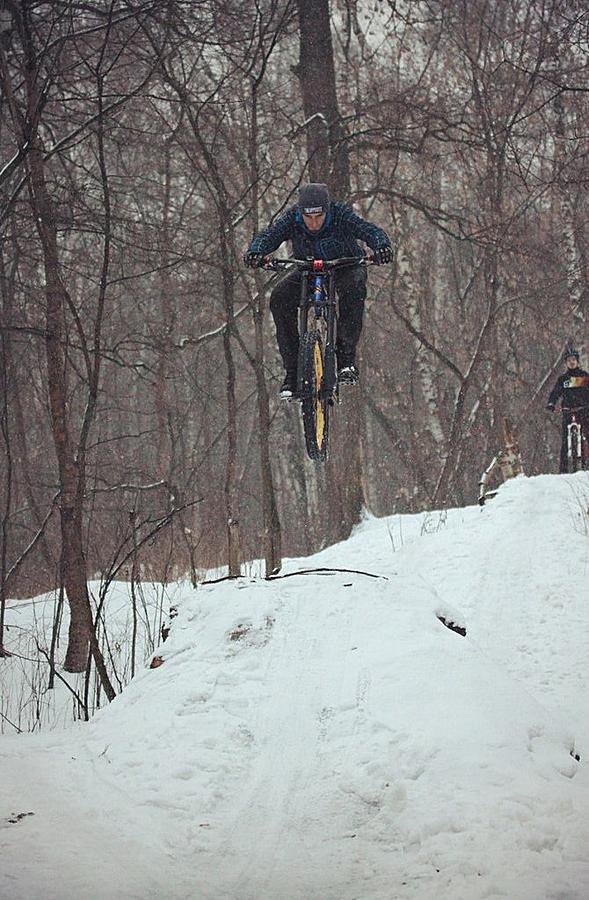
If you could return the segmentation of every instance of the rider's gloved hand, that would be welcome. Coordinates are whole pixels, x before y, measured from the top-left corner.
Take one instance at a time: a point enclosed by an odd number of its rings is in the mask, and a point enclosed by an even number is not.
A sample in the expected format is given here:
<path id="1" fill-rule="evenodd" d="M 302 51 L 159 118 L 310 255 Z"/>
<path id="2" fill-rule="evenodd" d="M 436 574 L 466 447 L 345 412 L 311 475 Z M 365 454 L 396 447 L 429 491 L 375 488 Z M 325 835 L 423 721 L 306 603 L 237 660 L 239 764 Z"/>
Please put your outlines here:
<path id="1" fill-rule="evenodd" d="M 265 257 L 263 254 L 249 251 L 244 255 L 244 262 L 247 267 L 252 268 L 259 268 L 264 265 Z"/>
<path id="2" fill-rule="evenodd" d="M 392 260 L 392 249 L 390 245 L 387 245 L 380 247 L 373 251 L 373 257 L 375 265 L 380 265 L 390 263 Z"/>
<path id="3" fill-rule="evenodd" d="M 546 409 L 552 412 L 554 412 L 555 408 L 555 404 L 551 403 L 548 403 L 546 407 Z"/>

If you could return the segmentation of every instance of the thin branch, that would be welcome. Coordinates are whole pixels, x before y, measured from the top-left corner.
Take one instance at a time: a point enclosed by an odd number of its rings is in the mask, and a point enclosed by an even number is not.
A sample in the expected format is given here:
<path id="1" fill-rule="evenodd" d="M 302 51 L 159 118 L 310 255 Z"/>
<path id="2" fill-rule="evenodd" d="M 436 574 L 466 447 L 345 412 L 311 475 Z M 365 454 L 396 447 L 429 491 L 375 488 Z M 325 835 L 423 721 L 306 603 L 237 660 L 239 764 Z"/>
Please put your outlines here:
<path id="1" fill-rule="evenodd" d="M 50 508 L 36 534 L 28 546 L 23 552 L 20 557 L 16 560 L 8 571 L 4 582 L 7 586 L 11 578 L 18 570 L 25 560 L 33 550 L 45 531 L 46 526 L 55 508 L 56 502 L 60 495 L 60 491 L 53 497 Z"/>

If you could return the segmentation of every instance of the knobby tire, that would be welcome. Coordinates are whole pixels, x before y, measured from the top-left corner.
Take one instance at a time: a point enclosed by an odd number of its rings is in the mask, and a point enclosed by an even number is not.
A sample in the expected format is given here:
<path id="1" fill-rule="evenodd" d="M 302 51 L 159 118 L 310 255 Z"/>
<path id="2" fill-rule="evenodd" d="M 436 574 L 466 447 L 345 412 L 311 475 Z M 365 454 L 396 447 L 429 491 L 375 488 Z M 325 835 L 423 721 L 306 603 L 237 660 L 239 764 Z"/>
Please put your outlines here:
<path id="1" fill-rule="evenodd" d="M 330 400 L 322 394 L 322 384 L 325 367 L 324 349 L 320 333 L 314 330 L 306 333 L 303 338 L 301 349 L 302 379 L 302 387 L 301 398 L 303 423 L 305 440 L 308 456 L 313 460 L 323 461 L 327 459 L 328 452 Z"/>

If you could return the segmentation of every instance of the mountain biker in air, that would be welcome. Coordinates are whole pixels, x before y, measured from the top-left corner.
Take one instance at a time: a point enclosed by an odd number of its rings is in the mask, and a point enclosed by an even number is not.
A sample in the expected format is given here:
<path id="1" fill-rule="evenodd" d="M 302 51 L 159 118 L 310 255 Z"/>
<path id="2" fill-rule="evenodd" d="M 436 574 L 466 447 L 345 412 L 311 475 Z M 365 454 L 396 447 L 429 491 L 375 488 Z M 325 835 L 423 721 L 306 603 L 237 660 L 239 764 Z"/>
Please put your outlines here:
<path id="1" fill-rule="evenodd" d="M 344 257 L 361 257 L 362 251 L 356 240 L 360 240 L 369 245 L 376 265 L 392 262 L 391 242 L 385 231 L 355 214 L 346 203 L 330 201 L 327 185 L 320 183 L 310 183 L 301 186 L 297 205 L 291 207 L 274 222 L 254 237 L 244 257 L 245 265 L 254 268 L 263 266 L 267 257 L 285 241 L 290 240 L 294 257 L 298 259 L 317 258 L 328 260 Z M 337 344 L 338 380 L 339 384 L 356 384 L 360 378 L 355 358 L 357 344 L 361 334 L 367 279 L 366 267 L 358 265 L 335 271 L 335 285 L 339 300 L 339 318 Z M 297 395 L 297 364 L 299 340 L 297 312 L 300 296 L 301 271 L 291 271 L 271 292 L 270 308 L 275 324 L 278 345 L 286 373 L 280 394 L 282 399 L 291 399 Z"/>
<path id="2" fill-rule="evenodd" d="M 554 412 L 557 401 L 561 399 L 562 417 L 562 435 L 560 455 L 560 473 L 566 473 L 568 468 L 567 463 L 567 428 L 571 421 L 573 411 L 580 422 L 584 436 L 589 437 L 589 373 L 579 367 L 579 351 L 573 347 L 567 347 L 564 354 L 566 371 L 558 377 L 555 385 L 548 398 L 547 409 Z"/>

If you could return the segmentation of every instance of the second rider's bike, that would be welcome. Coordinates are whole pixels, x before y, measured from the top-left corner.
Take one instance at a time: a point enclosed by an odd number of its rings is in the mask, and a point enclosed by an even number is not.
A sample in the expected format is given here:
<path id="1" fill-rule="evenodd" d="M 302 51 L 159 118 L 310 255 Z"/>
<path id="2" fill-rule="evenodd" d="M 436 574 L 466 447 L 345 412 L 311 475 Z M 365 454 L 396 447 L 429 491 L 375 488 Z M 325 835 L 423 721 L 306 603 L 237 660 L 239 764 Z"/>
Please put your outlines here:
<path id="1" fill-rule="evenodd" d="M 582 419 L 582 413 L 587 411 L 587 407 L 582 407 L 574 409 L 567 409 L 563 407 L 563 413 L 570 413 L 570 420 L 567 426 L 567 464 L 570 472 L 575 472 L 584 469 L 589 469 L 589 435 L 585 434 Z"/>
<path id="2" fill-rule="evenodd" d="M 301 290 L 298 311 L 298 322 L 300 339 L 297 374 L 297 398 L 301 402 L 303 424 L 307 454 L 313 460 L 324 461 L 328 458 L 330 413 L 335 403 L 339 401 L 336 348 L 338 312 L 334 273 L 338 267 L 365 265 L 372 261 L 370 257 L 345 257 L 333 260 L 311 259 L 306 260 L 269 258 L 263 267 L 269 270 L 280 271 L 295 267 L 301 271 Z"/>

